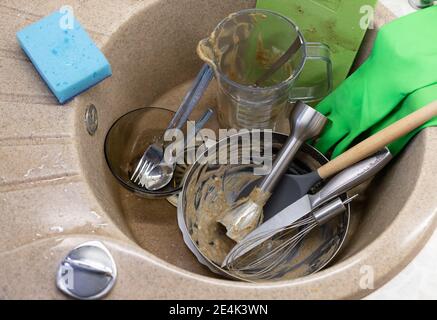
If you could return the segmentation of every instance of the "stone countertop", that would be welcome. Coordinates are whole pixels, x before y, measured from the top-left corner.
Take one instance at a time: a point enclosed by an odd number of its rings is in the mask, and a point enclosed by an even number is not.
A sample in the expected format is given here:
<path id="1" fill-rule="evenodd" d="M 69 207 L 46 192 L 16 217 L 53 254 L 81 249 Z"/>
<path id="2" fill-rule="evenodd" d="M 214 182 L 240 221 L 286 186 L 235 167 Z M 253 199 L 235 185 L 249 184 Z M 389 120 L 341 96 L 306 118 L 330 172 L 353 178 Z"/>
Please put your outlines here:
<path id="1" fill-rule="evenodd" d="M 419 254 L 400 273 L 378 290 L 366 297 L 366 299 L 373 300 L 389 300 L 398 299 L 405 300 L 414 299 L 437 300 L 437 230 Z"/>

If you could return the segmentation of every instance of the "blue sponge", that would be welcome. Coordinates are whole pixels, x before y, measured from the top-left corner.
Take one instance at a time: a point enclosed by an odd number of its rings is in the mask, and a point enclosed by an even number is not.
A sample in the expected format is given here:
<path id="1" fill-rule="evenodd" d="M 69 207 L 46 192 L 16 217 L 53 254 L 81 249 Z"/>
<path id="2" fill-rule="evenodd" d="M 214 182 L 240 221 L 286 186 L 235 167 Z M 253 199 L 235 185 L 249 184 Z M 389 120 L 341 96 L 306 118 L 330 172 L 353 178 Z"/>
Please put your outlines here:
<path id="1" fill-rule="evenodd" d="M 60 22 L 63 16 L 60 12 L 56 12 L 25 28 L 17 33 L 17 38 L 21 46 L 53 93 L 58 99 L 60 103 L 64 103 L 80 93 L 95 85 L 112 74 L 110 65 L 105 57 L 97 47 L 76 19 L 70 25 L 70 27 L 63 26 Z"/>

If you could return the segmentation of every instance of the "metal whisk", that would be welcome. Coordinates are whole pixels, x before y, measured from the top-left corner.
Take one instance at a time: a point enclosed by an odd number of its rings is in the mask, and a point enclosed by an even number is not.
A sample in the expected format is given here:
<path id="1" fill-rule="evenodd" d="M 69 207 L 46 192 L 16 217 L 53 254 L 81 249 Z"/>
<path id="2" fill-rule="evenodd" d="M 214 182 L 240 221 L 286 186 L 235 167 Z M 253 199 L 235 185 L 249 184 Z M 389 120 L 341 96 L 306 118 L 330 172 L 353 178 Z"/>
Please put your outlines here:
<path id="1" fill-rule="evenodd" d="M 227 258 L 230 262 L 227 266 L 228 271 L 238 277 L 250 280 L 270 279 L 279 273 L 286 271 L 291 254 L 302 242 L 312 230 L 318 226 L 322 225 L 341 213 L 345 212 L 347 204 L 353 201 L 357 196 L 355 196 L 343 201 L 339 198 L 316 210 L 292 224 L 282 229 L 267 232 L 246 242 L 236 250 L 232 252 Z M 262 240 L 260 245 L 239 257 L 234 259 L 241 251 L 245 251 L 245 248 L 255 242 L 260 244 L 260 240 Z"/>

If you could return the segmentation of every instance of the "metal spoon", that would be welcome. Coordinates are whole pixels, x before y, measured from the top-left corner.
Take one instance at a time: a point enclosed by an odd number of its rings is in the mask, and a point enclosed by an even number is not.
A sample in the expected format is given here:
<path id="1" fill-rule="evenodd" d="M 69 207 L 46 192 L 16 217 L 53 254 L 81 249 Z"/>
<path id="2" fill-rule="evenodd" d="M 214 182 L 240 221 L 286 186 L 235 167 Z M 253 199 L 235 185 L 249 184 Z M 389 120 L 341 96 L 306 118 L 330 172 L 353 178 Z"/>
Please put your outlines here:
<path id="1" fill-rule="evenodd" d="M 301 48 L 303 44 L 302 39 L 298 36 L 287 51 L 275 62 L 274 62 L 268 70 L 263 74 L 261 76 L 255 83 L 256 86 L 259 86 L 265 81 L 278 71 L 286 62 L 290 60 L 297 51 Z"/>
<path id="2" fill-rule="evenodd" d="M 170 122 L 166 130 L 177 129 L 181 129 L 188 119 L 191 113 L 200 100 L 203 94 L 206 90 L 213 77 L 213 71 L 206 63 L 201 69 L 195 80 L 193 85 L 185 97 L 179 108 Z M 165 147 L 163 139 L 165 131 L 161 137 L 147 148 L 137 165 L 133 173 L 130 178 L 132 182 L 137 183 L 143 187 L 146 185 L 141 182 L 143 182 L 150 178 L 151 180 L 155 179 L 151 175 L 153 169 L 161 163 L 164 157 Z"/>
<path id="3" fill-rule="evenodd" d="M 156 166 L 150 171 L 148 175 L 144 175 L 139 183 L 146 187 L 149 190 L 155 191 L 163 188 L 169 184 L 173 177 L 176 165 L 176 160 L 169 163 L 163 159 L 160 164 Z M 195 138 L 197 134 L 206 124 L 214 113 L 210 107 L 196 123 L 194 130 L 190 130 L 187 134 L 185 141 L 187 143 Z"/>

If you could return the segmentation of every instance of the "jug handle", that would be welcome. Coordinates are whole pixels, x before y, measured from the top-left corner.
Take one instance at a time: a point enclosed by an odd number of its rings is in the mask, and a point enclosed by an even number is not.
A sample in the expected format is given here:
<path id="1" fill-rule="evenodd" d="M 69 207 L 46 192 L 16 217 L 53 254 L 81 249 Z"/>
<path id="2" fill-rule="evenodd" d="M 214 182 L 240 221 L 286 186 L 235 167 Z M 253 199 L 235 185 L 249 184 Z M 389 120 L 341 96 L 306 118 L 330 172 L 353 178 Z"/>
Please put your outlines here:
<path id="1" fill-rule="evenodd" d="M 322 99 L 328 95 L 332 91 L 333 87 L 333 71 L 331 57 L 331 50 L 327 45 L 320 43 L 312 42 L 306 43 L 306 60 L 320 60 L 326 64 L 326 77 L 324 82 L 320 84 L 314 86 L 308 87 L 295 87 L 291 89 L 290 96 L 291 101 L 301 100 L 305 102 L 315 101 Z"/>

